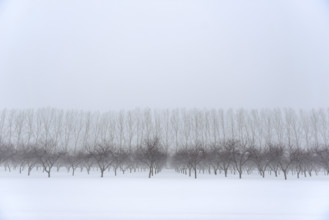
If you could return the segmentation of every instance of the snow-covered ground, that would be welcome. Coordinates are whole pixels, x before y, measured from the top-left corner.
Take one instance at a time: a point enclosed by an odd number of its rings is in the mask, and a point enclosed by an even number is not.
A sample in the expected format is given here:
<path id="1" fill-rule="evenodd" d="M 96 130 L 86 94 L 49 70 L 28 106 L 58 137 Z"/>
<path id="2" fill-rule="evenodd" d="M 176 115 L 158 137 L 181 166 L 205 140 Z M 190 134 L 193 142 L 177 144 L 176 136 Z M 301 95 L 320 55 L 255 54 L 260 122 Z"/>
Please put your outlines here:
<path id="1" fill-rule="evenodd" d="M 257 175 L 246 176 L 240 181 L 235 175 L 226 179 L 221 175 L 217 176 L 202 175 L 196 180 L 170 170 L 165 170 L 151 179 L 147 179 L 147 173 L 141 173 L 121 175 L 114 177 L 113 173 L 107 173 L 103 179 L 99 178 L 99 173 L 95 171 L 89 176 L 84 173 L 77 172 L 76 176 L 72 177 L 63 170 L 58 173 L 54 172 L 52 178 L 48 179 L 45 173 L 34 171 L 29 178 L 25 174 L 18 174 L 16 170 L 10 173 L 0 170 L 0 220 L 101 220 L 130 219 L 169 220 L 173 219 L 200 220 L 236 220 L 329 220 L 329 176 L 320 176 L 312 178 L 302 178 L 298 180 L 294 176 L 285 182 L 282 177 L 276 178 L 270 176 L 262 179 Z"/>

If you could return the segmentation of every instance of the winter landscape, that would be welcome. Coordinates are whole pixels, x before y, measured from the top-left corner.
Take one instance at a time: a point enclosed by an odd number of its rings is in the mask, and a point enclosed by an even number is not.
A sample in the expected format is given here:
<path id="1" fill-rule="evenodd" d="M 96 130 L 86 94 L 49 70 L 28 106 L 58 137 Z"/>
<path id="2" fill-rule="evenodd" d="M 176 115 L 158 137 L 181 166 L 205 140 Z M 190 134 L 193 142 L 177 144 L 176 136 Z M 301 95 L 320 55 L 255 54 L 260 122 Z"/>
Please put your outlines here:
<path id="1" fill-rule="evenodd" d="M 1 139 L 0 150 L 0 200 L 1 214 L 3 219 L 172 219 L 328 219 L 329 190 L 328 186 L 329 158 L 328 134 L 329 130 L 329 112 L 322 109 L 296 113 L 291 109 L 279 109 L 258 111 L 232 110 L 154 110 L 150 109 L 100 113 L 77 111 L 69 111 L 48 108 L 36 110 L 1 110 L 0 135 Z"/>
<path id="2" fill-rule="evenodd" d="M 326 0 L 83 0 L 0 0 L 0 220 L 252 220 L 329 220 L 329 4 Z"/>
<path id="3" fill-rule="evenodd" d="M 53 177 L 49 179 L 41 172 L 34 173 L 28 178 L 17 173 L 7 174 L 1 171 L 0 190 L 1 195 L 0 202 L 0 220 L 21 220 L 66 219 L 70 220 L 105 219 L 172 219 L 213 220 L 224 219 L 261 220 L 265 219 L 276 220 L 326 220 L 329 216 L 328 205 L 329 201 L 328 176 L 319 176 L 311 179 L 305 178 L 298 180 L 294 177 L 286 181 L 272 177 L 262 179 L 257 175 L 252 175 L 239 180 L 237 176 L 231 176 L 227 178 L 221 176 L 200 175 L 198 180 L 189 178 L 182 174 L 175 173 L 171 170 L 164 170 L 152 179 L 146 178 L 148 172 L 128 175 L 119 174 L 115 177 L 113 173 L 107 173 L 104 179 L 99 178 L 99 172 L 93 172 L 89 175 L 79 172 L 73 177 L 67 172 L 54 173 Z"/>

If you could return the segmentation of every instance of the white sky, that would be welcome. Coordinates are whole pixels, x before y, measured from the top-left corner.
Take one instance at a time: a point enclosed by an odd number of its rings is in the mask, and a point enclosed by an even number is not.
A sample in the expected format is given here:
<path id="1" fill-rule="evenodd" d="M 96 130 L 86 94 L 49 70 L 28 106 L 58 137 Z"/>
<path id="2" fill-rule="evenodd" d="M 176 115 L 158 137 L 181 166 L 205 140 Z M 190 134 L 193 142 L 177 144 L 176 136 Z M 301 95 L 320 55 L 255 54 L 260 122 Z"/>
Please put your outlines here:
<path id="1" fill-rule="evenodd" d="M 328 107 L 329 99 L 329 0 L 185 0 L 119 0 L 115 1 L 85 0 L 0 0 L 0 108 L 35 108 L 48 106 L 69 109 L 103 110 L 142 107 L 161 108 L 192 107 L 205 108 L 266 108 L 279 107 L 306 108 Z"/>

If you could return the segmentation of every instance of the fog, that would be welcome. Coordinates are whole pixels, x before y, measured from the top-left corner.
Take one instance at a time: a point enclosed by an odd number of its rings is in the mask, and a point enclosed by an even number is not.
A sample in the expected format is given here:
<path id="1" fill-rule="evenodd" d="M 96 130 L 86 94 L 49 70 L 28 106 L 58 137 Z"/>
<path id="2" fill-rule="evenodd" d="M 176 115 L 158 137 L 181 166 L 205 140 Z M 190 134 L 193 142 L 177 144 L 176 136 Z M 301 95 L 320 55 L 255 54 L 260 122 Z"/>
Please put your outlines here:
<path id="1" fill-rule="evenodd" d="M 104 110 L 130 109 L 135 107 L 166 108 L 184 107 L 189 108 L 272 108 L 276 107 L 309 108 L 328 107 L 329 98 L 329 2 L 324 0 L 276 0 L 269 1 L 255 0 L 251 1 L 239 0 L 220 1 L 214 0 L 162 0 L 92 1 L 88 0 L 70 1 L 63 0 L 39 1 L 1 0 L 0 8 L 0 108 L 36 108 L 48 106 L 67 109 Z"/>

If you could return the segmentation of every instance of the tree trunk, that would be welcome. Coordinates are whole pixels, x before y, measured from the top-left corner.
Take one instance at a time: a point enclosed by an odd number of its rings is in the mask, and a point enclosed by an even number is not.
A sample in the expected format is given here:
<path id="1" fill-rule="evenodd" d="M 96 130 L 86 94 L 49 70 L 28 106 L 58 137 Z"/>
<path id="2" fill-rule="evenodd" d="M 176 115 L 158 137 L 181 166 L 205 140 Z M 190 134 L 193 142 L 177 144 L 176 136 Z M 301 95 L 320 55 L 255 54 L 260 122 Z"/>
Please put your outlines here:
<path id="1" fill-rule="evenodd" d="M 283 171 L 285 180 L 287 180 L 287 172 L 285 171 Z"/>
<path id="2" fill-rule="evenodd" d="M 150 167 L 149 174 L 149 178 L 151 178 L 152 172 L 152 167 Z"/>
<path id="3" fill-rule="evenodd" d="M 308 171 L 310 178 L 312 175 L 311 171 Z"/>

